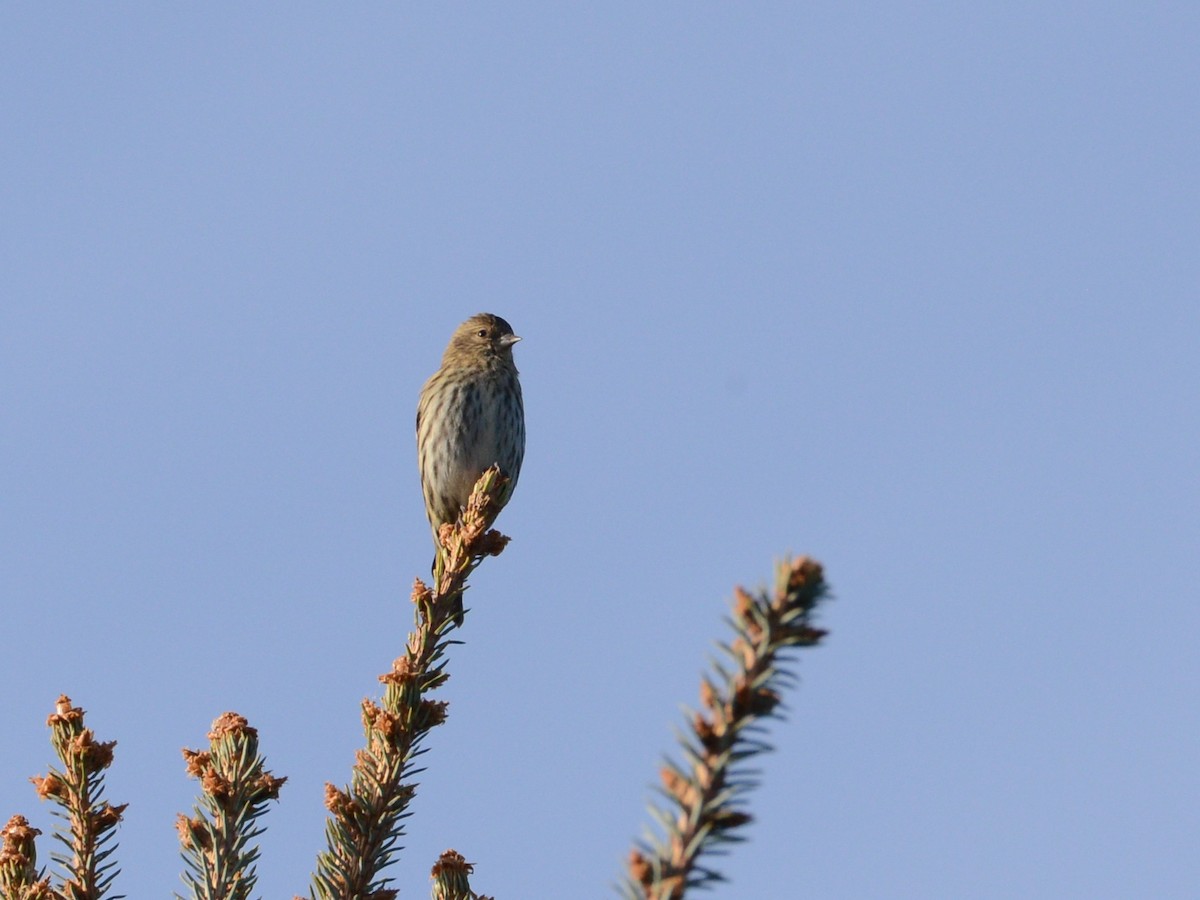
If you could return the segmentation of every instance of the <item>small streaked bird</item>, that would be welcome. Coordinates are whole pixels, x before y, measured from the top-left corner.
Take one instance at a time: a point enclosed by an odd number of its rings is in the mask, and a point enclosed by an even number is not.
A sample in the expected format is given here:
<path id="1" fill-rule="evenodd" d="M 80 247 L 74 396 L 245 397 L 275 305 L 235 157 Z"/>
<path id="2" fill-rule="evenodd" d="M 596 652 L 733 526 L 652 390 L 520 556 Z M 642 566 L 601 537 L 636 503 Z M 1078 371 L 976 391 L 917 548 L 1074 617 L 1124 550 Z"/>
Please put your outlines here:
<path id="1" fill-rule="evenodd" d="M 505 319 L 484 312 L 468 319 L 456 329 L 444 353 L 440 368 L 425 382 L 420 395 L 416 423 L 419 468 L 426 511 L 432 529 L 436 552 L 434 566 L 436 578 L 442 551 L 437 537 L 441 524 L 456 522 L 482 472 L 496 463 L 509 481 L 501 500 L 501 508 L 508 502 L 516 485 L 524 456 L 525 434 L 522 394 L 511 348 L 520 339 Z M 455 624 L 462 625 L 461 594 L 454 612 Z"/>

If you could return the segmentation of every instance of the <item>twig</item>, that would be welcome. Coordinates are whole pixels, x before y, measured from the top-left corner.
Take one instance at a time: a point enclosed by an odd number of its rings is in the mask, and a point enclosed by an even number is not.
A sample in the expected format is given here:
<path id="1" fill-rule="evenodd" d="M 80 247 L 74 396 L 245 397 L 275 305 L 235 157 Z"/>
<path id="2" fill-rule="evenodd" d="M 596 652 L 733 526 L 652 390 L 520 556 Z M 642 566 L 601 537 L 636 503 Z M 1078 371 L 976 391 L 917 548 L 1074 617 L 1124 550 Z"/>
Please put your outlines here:
<path id="1" fill-rule="evenodd" d="M 812 611 L 827 592 L 820 564 L 806 557 L 777 566 L 777 587 L 772 597 L 763 592 L 754 597 L 738 587 L 731 622 L 737 637 L 722 649 L 732 664 L 731 673 L 714 663 L 715 678 L 705 677 L 701 685 L 702 712 L 693 713 L 690 734 L 680 738 L 686 767 L 669 760 L 660 772 L 667 809 L 650 808 L 664 833 L 661 838 L 652 833 L 630 853 L 623 895 L 638 900 L 681 900 L 689 888 L 705 887 L 724 879 L 718 870 L 699 864 L 703 854 L 719 853 L 723 846 L 741 839 L 736 830 L 752 820 L 741 800 L 757 784 L 746 762 L 771 747 L 761 738 L 761 718 L 777 717 L 782 689 L 791 682 L 783 650 L 817 644 L 826 632 L 810 626 Z"/>
<path id="2" fill-rule="evenodd" d="M 465 589 L 467 577 L 484 558 L 501 553 L 509 539 L 489 528 L 496 518 L 506 481 L 495 465 L 480 476 L 459 522 L 442 526 L 443 561 L 434 590 L 418 579 L 414 583 L 415 628 L 409 636 L 405 654 L 394 661 L 391 671 L 379 677 L 386 686 L 381 703 L 364 699 L 362 706 L 367 745 L 357 752 L 350 785 L 343 790 L 326 784 L 326 806 L 331 814 L 326 823 L 327 849 L 320 854 L 311 887 L 316 900 L 391 900 L 397 893 L 380 874 L 396 852 L 408 806 L 416 791 L 414 760 L 430 730 L 446 719 L 447 702 L 428 699 L 427 695 L 448 680 L 445 657 L 457 607 L 455 600 Z"/>
<path id="3" fill-rule="evenodd" d="M 37 870 L 35 838 L 42 832 L 30 826 L 28 820 L 24 816 L 14 815 L 0 831 L 0 900 L 56 900 L 60 897 L 50 888 L 50 880 Z"/>
<path id="4" fill-rule="evenodd" d="M 446 850 L 440 857 L 430 873 L 433 881 L 432 894 L 433 900 L 494 900 L 473 892 L 469 882 L 469 875 L 473 873 L 474 866 L 467 862 L 465 858 L 455 850 Z"/>
<path id="5" fill-rule="evenodd" d="M 47 723 L 51 728 L 51 740 L 62 769 L 51 768 L 48 775 L 31 779 L 41 799 L 53 799 L 60 809 L 54 815 L 68 822 L 68 830 L 55 829 L 55 838 L 69 850 L 70 854 L 54 853 L 50 856 L 66 873 L 57 892 L 66 900 L 102 900 L 119 871 L 112 862 L 105 862 L 115 849 L 115 830 L 127 805 L 112 806 L 102 799 L 105 771 L 112 764 L 115 741 L 98 743 L 92 730 L 84 726 L 85 710 L 72 706 L 71 699 L 64 694 L 59 697 L 55 712 L 49 716 Z"/>
<path id="6" fill-rule="evenodd" d="M 183 855 L 188 867 L 183 879 L 195 900 L 247 900 L 253 891 L 257 876 L 255 868 L 260 849 L 251 842 L 264 831 L 253 823 L 265 813 L 268 800 L 277 799 L 286 778 L 276 777 L 266 770 L 258 749 L 257 731 L 240 715 L 228 711 L 215 721 L 209 735 L 210 751 L 183 750 L 188 774 L 201 782 L 202 794 L 191 818 L 179 814 L 177 824 Z"/>

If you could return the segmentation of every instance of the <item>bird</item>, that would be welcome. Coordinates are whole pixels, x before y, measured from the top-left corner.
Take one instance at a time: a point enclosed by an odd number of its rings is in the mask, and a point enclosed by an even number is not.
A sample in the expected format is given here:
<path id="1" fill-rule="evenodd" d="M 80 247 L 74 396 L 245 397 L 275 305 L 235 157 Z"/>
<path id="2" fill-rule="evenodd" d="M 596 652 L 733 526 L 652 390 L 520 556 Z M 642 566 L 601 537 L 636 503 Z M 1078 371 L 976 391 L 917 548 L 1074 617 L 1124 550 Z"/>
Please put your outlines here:
<path id="1" fill-rule="evenodd" d="M 415 417 L 419 470 L 426 512 L 432 530 L 435 552 L 433 569 L 436 582 L 444 552 L 439 539 L 440 526 L 458 520 L 479 477 L 495 463 L 508 481 L 498 503 L 501 509 L 509 502 L 521 471 L 525 447 L 525 427 L 522 392 L 512 350 L 520 339 L 506 320 L 494 314 L 480 312 L 458 326 L 445 349 L 439 369 L 423 384 Z M 462 593 L 452 599 L 451 613 L 456 625 L 462 626 Z"/>

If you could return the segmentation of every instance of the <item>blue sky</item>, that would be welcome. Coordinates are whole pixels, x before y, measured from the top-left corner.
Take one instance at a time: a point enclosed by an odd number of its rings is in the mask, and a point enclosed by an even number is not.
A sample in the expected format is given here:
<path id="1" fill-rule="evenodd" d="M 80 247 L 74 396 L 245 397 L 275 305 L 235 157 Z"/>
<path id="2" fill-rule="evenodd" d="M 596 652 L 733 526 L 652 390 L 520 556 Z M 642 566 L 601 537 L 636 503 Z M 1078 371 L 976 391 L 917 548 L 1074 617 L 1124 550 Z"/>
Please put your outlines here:
<path id="1" fill-rule="evenodd" d="M 1195 567 L 1200 540 L 1200 301 L 1199 9 L 1191 4 L 728 4 L 241 6 L 125 4 L 0 9 L 0 285 L 0 590 L 4 612 L 0 818 L 22 811 L 47 831 L 51 820 L 26 781 L 50 762 L 44 721 L 60 691 L 84 706 L 101 738 L 119 740 L 109 796 L 131 804 L 121 831 L 122 893 L 162 897 L 179 886 L 174 816 L 193 802 L 178 748 L 201 745 L 212 719 L 232 708 L 257 725 L 270 766 L 290 781 L 266 822 L 259 892 L 270 899 L 303 892 L 323 836 L 322 784 L 345 781 L 360 735 L 358 705 L 400 650 L 411 621 L 407 592 L 430 558 L 411 435 L 417 394 L 457 322 L 482 309 L 504 315 L 517 329 L 529 439 L 519 490 L 499 523 L 514 543 L 476 574 L 463 645 L 453 652 L 449 722 L 434 734 L 397 878 L 404 896 L 427 896 L 428 867 L 450 846 L 477 864 L 475 888 L 502 897 L 607 897 L 684 704 L 691 702 L 734 583 L 761 584 L 785 551 L 821 558 L 837 595 L 821 616 L 829 642 L 803 655 L 787 722 L 776 725 L 751 826 L 713 897 L 1191 897 L 1200 881 L 1200 704 Z"/>

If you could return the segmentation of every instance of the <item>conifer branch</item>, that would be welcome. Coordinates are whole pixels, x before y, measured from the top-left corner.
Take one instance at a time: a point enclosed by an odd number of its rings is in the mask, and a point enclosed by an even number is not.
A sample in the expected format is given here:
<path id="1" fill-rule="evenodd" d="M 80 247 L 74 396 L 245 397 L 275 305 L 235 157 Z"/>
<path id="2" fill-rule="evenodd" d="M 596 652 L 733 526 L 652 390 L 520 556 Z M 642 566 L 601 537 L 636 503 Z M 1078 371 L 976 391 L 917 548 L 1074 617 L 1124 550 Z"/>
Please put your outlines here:
<path id="1" fill-rule="evenodd" d="M 61 900 L 61 896 L 52 890 L 49 879 L 37 869 L 35 839 L 42 832 L 30 826 L 25 816 L 13 815 L 0 832 L 0 900 Z"/>
<path id="2" fill-rule="evenodd" d="M 782 690 L 793 681 L 785 651 L 817 644 L 826 633 L 810 624 L 814 609 L 827 592 L 821 565 L 806 557 L 778 564 L 775 593 L 752 595 L 738 587 L 730 623 L 736 634 L 731 644 L 721 646 L 732 670 L 713 663 L 713 676 L 703 678 L 700 691 L 703 710 L 692 714 L 690 733 L 680 738 L 685 765 L 668 760 L 660 772 L 666 808 L 650 807 L 662 833 L 651 832 L 631 851 L 623 894 L 632 900 L 682 900 L 687 889 L 707 887 L 724 879 L 717 869 L 701 864 L 702 856 L 720 854 L 728 844 L 742 840 L 738 830 L 752 820 L 743 803 L 746 794 L 756 785 L 755 772 L 746 764 L 771 747 L 763 740 L 760 720 L 778 717 Z"/>
<path id="3" fill-rule="evenodd" d="M 102 798 L 105 772 L 112 763 L 115 741 L 98 743 L 92 730 L 84 726 L 85 710 L 72 706 L 70 698 L 64 694 L 58 698 L 55 712 L 46 720 L 51 729 L 51 741 L 62 768 L 51 768 L 47 775 L 31 779 L 40 798 L 53 800 L 60 808 L 53 814 L 69 823 L 66 831 L 56 827 L 54 837 L 68 849 L 70 854 L 54 853 L 50 856 L 66 872 L 61 885 L 55 892 L 67 900 L 102 900 L 119 871 L 109 859 L 115 848 L 115 832 L 127 805 L 111 806 Z"/>
<path id="4" fill-rule="evenodd" d="M 430 873 L 433 881 L 432 900 L 494 900 L 492 898 L 477 894 L 472 891 L 469 881 L 469 875 L 473 873 L 474 866 L 467 862 L 463 856 L 454 850 L 446 850 L 440 857 Z"/>
<path id="5" fill-rule="evenodd" d="M 200 781 L 202 793 L 191 818 L 179 814 L 176 824 L 187 869 L 182 877 L 194 900 L 248 900 L 255 886 L 257 876 L 255 865 L 260 851 L 252 841 L 264 831 L 254 823 L 266 810 L 268 801 L 277 799 L 286 778 L 274 777 L 266 768 L 258 750 L 257 732 L 240 714 L 228 712 L 216 719 L 209 734 L 210 747 L 208 751 L 183 750 L 188 774 Z"/>
<path id="6" fill-rule="evenodd" d="M 433 590 L 418 578 L 413 589 L 415 627 L 409 636 L 405 654 L 394 661 L 391 671 L 379 677 L 386 687 L 380 704 L 368 699 L 362 704 L 366 746 L 357 752 L 350 784 L 344 788 L 326 785 L 326 806 L 330 813 L 326 826 L 327 849 L 320 854 L 312 881 L 312 896 L 318 900 L 391 900 L 397 893 L 380 874 L 397 852 L 409 804 L 416 791 L 414 761 L 428 732 L 446 719 L 447 702 L 428 699 L 429 694 L 448 680 L 445 656 L 457 609 L 456 599 L 465 590 L 467 577 L 486 556 L 499 555 L 509 539 L 490 528 L 501 507 L 507 480 L 494 465 L 480 477 L 458 522 L 444 525 L 439 535 L 443 548 Z"/>

